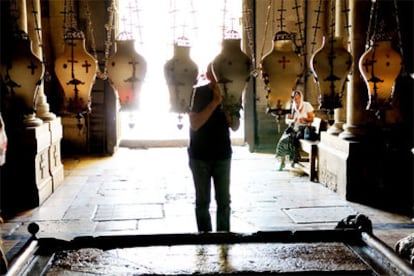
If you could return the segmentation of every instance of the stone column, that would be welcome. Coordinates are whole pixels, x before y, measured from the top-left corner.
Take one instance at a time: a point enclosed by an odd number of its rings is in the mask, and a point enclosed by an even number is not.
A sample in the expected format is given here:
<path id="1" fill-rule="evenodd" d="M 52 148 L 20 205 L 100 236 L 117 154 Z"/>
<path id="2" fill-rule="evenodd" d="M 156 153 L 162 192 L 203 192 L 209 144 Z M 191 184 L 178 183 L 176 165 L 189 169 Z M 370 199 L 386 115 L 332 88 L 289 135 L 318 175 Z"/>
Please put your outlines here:
<path id="1" fill-rule="evenodd" d="M 28 19 L 27 12 L 27 7 L 26 0 L 20 0 L 15 2 L 17 13 L 18 13 L 17 18 L 17 24 L 19 31 L 22 31 L 29 35 Z M 25 120 L 24 118 L 23 124 L 27 127 L 37 126 L 42 125 L 43 121 L 37 118 L 36 118 L 34 113 L 30 114 L 25 115 Z M 13 3 L 11 2 L 10 7 L 13 8 Z M 31 39 L 30 35 L 29 38 Z"/>
<path id="2" fill-rule="evenodd" d="M 17 24 L 19 29 L 19 30 L 23 31 L 27 33 L 27 21 L 26 6 L 26 2 L 25 0 L 15 1 L 16 5 L 16 8 L 18 12 Z"/>
<path id="3" fill-rule="evenodd" d="M 44 61 L 42 49 L 42 36 L 41 19 L 41 15 L 40 0 L 35 0 L 31 1 L 28 1 L 27 11 L 28 31 L 29 36 L 32 41 L 32 51 L 42 62 Z M 36 116 L 44 121 L 50 121 L 55 119 L 56 115 L 50 112 L 49 111 L 49 105 L 47 102 L 47 98 L 44 92 L 44 86 L 43 80 L 39 86 L 36 101 Z"/>
<path id="4" fill-rule="evenodd" d="M 366 108 L 368 98 L 367 89 L 359 70 L 358 65 L 359 59 L 365 49 L 366 33 L 369 19 L 370 9 L 370 0 L 360 0 L 358 1 L 350 1 L 350 19 L 349 21 L 352 27 L 350 30 L 351 52 L 353 56 L 353 61 L 350 81 L 348 85 L 346 109 L 346 123 L 344 126 L 344 131 L 339 134 L 340 138 L 348 140 L 358 140 L 360 136 L 364 135 L 366 131 L 365 125 L 370 117 Z"/>
<path id="5" fill-rule="evenodd" d="M 344 38 L 344 44 L 348 39 L 348 35 L 346 32 L 346 21 L 345 19 L 346 13 L 343 12 L 344 6 L 344 0 L 335 0 L 335 37 L 340 37 Z M 336 135 L 340 134 L 343 130 L 343 125 L 346 120 L 346 87 L 343 93 L 342 104 L 343 108 L 338 108 L 334 110 L 334 123 L 327 131 L 329 134 Z M 345 86 L 348 87 L 348 84 Z M 348 9 L 348 2 L 347 6 Z"/>

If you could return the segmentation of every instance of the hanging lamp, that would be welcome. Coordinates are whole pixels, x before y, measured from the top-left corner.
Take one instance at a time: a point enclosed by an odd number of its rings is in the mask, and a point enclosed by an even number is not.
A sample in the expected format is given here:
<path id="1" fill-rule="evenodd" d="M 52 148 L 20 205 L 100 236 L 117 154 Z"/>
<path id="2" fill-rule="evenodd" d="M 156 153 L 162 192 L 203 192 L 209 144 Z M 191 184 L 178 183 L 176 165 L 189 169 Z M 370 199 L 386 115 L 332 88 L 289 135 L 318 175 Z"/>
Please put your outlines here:
<path id="1" fill-rule="evenodd" d="M 241 37 L 239 33 L 235 28 L 234 23 L 235 17 L 230 16 L 229 12 L 227 9 L 227 1 L 224 1 L 223 14 L 222 37 L 221 51 L 213 60 L 211 64 L 212 71 L 222 95 L 223 99 L 222 104 L 223 108 L 233 114 L 239 112 L 242 107 L 243 95 L 250 77 L 252 62 L 250 58 L 241 50 Z"/>
<path id="2" fill-rule="evenodd" d="M 371 38 L 368 31 L 367 49 L 362 55 L 359 60 L 359 69 L 368 90 L 368 97 L 367 110 L 373 111 L 379 118 L 384 111 L 391 108 L 391 104 L 395 82 L 402 69 L 402 58 L 400 53 L 393 49 L 392 42 L 392 38 L 385 30 L 385 25 L 382 21 L 378 24 L 379 8 L 379 3 L 374 1 L 371 4 L 375 13 L 375 19 L 369 18 L 374 21 L 372 25 L 374 32 Z"/>
<path id="3" fill-rule="evenodd" d="M 23 107 L 26 115 L 34 113 L 34 101 L 38 86 L 44 73 L 44 67 L 41 61 L 33 53 L 31 49 L 31 41 L 26 33 L 22 32 L 19 34 L 15 33 L 14 39 L 11 43 L 13 51 L 7 57 L 3 57 L 7 60 L 2 59 L 1 70 L 1 74 L 5 85 L 8 89 L 9 93 L 17 98 L 16 101 L 20 103 Z"/>
<path id="4" fill-rule="evenodd" d="M 343 92 L 345 88 L 345 84 L 348 75 L 351 71 L 352 61 L 353 60 L 352 56 L 345 47 L 345 39 L 339 36 L 335 36 L 335 6 L 333 1 L 331 1 L 330 25 L 329 34 L 327 37 L 323 35 L 322 46 L 310 57 L 310 66 L 319 90 L 319 109 L 324 110 L 328 115 L 330 123 L 333 122 L 332 118 L 334 114 L 334 109 L 341 108 L 342 104 Z"/>
<path id="5" fill-rule="evenodd" d="M 292 92 L 296 87 L 298 81 L 303 71 L 303 65 L 301 59 L 297 53 L 295 42 L 294 44 L 295 35 L 284 30 L 286 26 L 285 23 L 284 13 L 286 10 L 284 6 L 284 1 L 282 0 L 278 9 L 279 13 L 278 22 L 279 20 L 279 30 L 275 34 L 272 43 L 272 49 L 261 58 L 261 74 L 265 84 L 267 103 L 267 108 L 266 112 L 275 116 L 278 121 L 285 114 L 291 111 L 291 98 Z M 265 33 L 266 32 L 269 21 L 270 10 L 272 6 L 272 1 L 269 1 Z M 296 10 L 298 13 L 298 6 L 296 2 L 295 5 Z"/>
<path id="6" fill-rule="evenodd" d="M 171 2 L 171 11 L 173 24 L 172 28 L 173 40 L 173 57 L 164 64 L 164 75 L 168 87 L 169 95 L 170 111 L 178 114 L 178 119 L 177 128 L 182 129 L 183 125 L 182 121 L 184 113 L 187 113 L 190 105 L 190 100 L 194 85 L 196 84 L 199 71 L 197 64 L 190 58 L 191 45 L 190 40 L 187 36 L 186 32 L 189 26 L 187 23 L 191 13 L 195 19 L 195 12 L 193 6 L 192 0 L 186 2 L 180 1 L 181 2 L 175 1 Z M 182 34 L 176 38 L 176 32 L 177 26 L 182 27 Z M 196 29 L 194 21 L 193 25 L 193 29 Z"/>
<path id="7" fill-rule="evenodd" d="M 392 48 L 392 42 L 387 38 L 376 36 L 375 41 L 372 45 L 361 57 L 359 61 L 359 69 L 363 77 L 369 91 L 369 99 L 367 109 L 374 111 L 388 109 L 391 103 L 394 85 L 395 81 L 401 70 L 401 65 L 402 59 L 400 54 Z"/>
<path id="8" fill-rule="evenodd" d="M 359 58 L 359 70 L 362 75 L 368 90 L 368 99 L 367 110 L 370 110 L 374 112 L 380 112 L 391 107 L 391 103 L 394 85 L 397 78 L 401 70 L 401 65 L 402 59 L 400 54 L 393 49 L 391 39 L 381 34 L 376 34 L 373 38 L 371 45 L 365 53 Z"/>
<path id="9" fill-rule="evenodd" d="M 83 32 L 74 28 L 69 28 L 66 32 L 64 38 L 64 51 L 55 61 L 55 73 L 63 89 L 65 96 L 65 109 L 71 113 L 81 113 L 90 111 L 91 99 L 91 91 L 96 77 L 97 69 L 97 60 L 92 55 L 88 53 L 85 47 L 85 38 Z"/>
<path id="10" fill-rule="evenodd" d="M 145 59 L 135 51 L 135 39 L 127 39 L 125 40 L 116 40 L 115 47 L 116 45 L 116 52 L 113 56 L 109 58 L 107 72 L 108 78 L 117 91 L 121 107 L 121 110 L 135 110 L 139 108 L 139 96 L 147 70 L 147 65 Z"/>
<path id="11" fill-rule="evenodd" d="M 326 42 L 326 37 L 323 37 L 322 47 L 317 50 L 311 58 L 310 65 L 319 88 L 320 109 L 330 112 L 337 108 L 342 108 L 342 99 L 344 86 L 347 79 L 347 75 L 351 72 L 352 56 L 344 47 L 343 37 L 332 37 L 328 38 L 328 42 Z"/>
<path id="12" fill-rule="evenodd" d="M 27 127 L 38 126 L 44 122 L 34 116 L 35 108 L 35 99 L 45 71 L 44 65 L 36 55 L 32 52 L 32 43 L 27 32 L 27 22 L 21 18 L 26 18 L 26 10 L 24 5 L 18 7 L 17 2 L 11 2 L 10 11 L 12 21 L 12 35 L 8 45 L 9 51 L 1 56 L 0 69 L 2 80 L 6 88 L 12 102 L 13 108 L 23 115 L 24 119 L 23 123 Z"/>
<path id="13" fill-rule="evenodd" d="M 223 108 L 227 109 L 231 112 L 238 112 L 242 107 L 242 100 L 245 89 L 250 78 L 250 74 L 252 65 L 251 59 L 241 50 L 241 39 L 238 33 L 233 30 L 229 30 L 223 38 L 221 52 L 216 56 L 212 62 L 212 70 L 223 97 Z"/>
<path id="14" fill-rule="evenodd" d="M 190 50 L 191 48 L 188 39 L 185 37 L 179 37 L 174 45 L 174 54 L 172 58 L 165 63 L 164 68 L 164 72 L 169 91 L 171 111 L 180 114 L 188 112 L 188 108 L 190 104 L 191 93 L 192 93 L 194 84 L 197 82 L 198 70 L 197 64 L 190 58 Z"/>
<path id="15" fill-rule="evenodd" d="M 296 54 L 294 45 L 292 35 L 284 31 L 280 31 L 275 34 L 273 42 L 273 49 L 264 56 L 261 62 L 262 74 L 267 90 L 267 112 L 277 115 L 281 115 L 291 110 L 291 96 L 296 84 L 296 82 L 302 72 L 302 63 L 300 57 Z"/>
<path id="16" fill-rule="evenodd" d="M 135 33 L 134 27 L 140 30 L 139 13 L 139 8 L 137 3 L 128 3 L 128 6 L 123 8 L 127 9 L 128 15 L 133 24 L 126 24 L 127 20 L 126 18 L 120 19 L 125 22 L 119 25 L 121 29 L 119 33 L 116 37 L 114 50 L 116 51 L 108 60 L 107 75 L 110 82 L 117 92 L 119 99 L 122 112 L 123 111 L 131 111 L 138 110 L 140 105 L 139 101 L 141 89 L 147 72 L 147 63 L 143 56 L 136 51 L 135 44 L 136 40 L 134 35 Z M 113 10 L 117 11 L 122 7 L 116 8 L 115 5 L 115 0 L 112 1 Z"/>
<path id="17" fill-rule="evenodd" d="M 63 53 L 56 58 L 54 69 L 55 73 L 64 92 L 64 105 L 67 112 L 76 114 L 82 117 L 84 113 L 89 113 L 91 109 L 91 92 L 98 70 L 98 64 L 96 59 L 86 50 L 84 33 L 79 29 L 78 30 L 75 18 L 74 5 L 73 0 L 68 2 L 65 1 L 63 15 L 64 13 L 64 38 L 64 46 Z M 67 26 L 67 19 L 69 22 Z"/>

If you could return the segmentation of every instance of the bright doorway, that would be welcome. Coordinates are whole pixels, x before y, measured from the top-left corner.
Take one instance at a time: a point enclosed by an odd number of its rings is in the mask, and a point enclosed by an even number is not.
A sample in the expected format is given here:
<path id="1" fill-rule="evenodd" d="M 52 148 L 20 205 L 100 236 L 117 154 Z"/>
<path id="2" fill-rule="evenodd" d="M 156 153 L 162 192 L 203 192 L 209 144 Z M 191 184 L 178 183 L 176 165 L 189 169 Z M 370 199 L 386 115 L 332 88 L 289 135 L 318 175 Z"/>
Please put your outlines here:
<path id="1" fill-rule="evenodd" d="M 189 38 L 191 43 L 191 57 L 198 65 L 200 74 L 203 74 L 208 63 L 212 61 L 220 52 L 223 35 L 223 25 L 230 26 L 241 34 L 242 1 L 237 0 L 229 1 L 223 7 L 223 0 L 213 0 L 209 1 L 199 0 L 182 1 L 184 0 L 171 1 L 168 6 L 165 1 L 140 1 L 138 10 L 139 16 L 133 16 L 130 7 L 137 4 L 135 0 L 119 1 L 120 32 L 124 31 L 121 26 L 131 26 L 127 23 L 129 18 L 139 18 L 139 22 L 131 23 L 139 25 L 133 36 L 136 40 L 136 50 L 147 60 L 147 72 L 140 96 L 140 110 L 133 112 L 121 112 L 121 140 L 136 141 L 156 141 L 175 140 L 188 141 L 189 129 L 188 117 L 184 115 L 180 122 L 178 114 L 169 112 L 169 94 L 164 75 L 163 67 L 166 62 L 172 58 L 174 38 L 183 35 Z M 231 133 L 233 139 L 244 142 L 244 126 L 242 113 L 242 120 L 240 130 Z M 179 123 L 183 124 L 181 128 L 177 127 Z M 226 9 L 225 17 L 223 10 Z"/>

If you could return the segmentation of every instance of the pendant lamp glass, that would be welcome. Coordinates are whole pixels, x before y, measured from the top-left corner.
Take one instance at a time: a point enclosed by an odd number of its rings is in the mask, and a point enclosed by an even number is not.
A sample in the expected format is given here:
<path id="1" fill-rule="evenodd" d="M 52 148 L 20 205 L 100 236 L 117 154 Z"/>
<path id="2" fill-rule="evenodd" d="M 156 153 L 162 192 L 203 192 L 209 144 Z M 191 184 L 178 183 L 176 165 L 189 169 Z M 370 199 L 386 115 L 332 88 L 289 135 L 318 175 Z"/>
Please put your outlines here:
<path id="1" fill-rule="evenodd" d="M 326 37 L 323 37 L 322 45 L 312 56 L 310 60 L 310 65 L 319 89 L 319 93 L 320 109 L 330 112 L 337 108 L 341 108 L 344 88 L 347 77 L 351 70 L 352 60 L 352 55 L 344 48 L 344 39 L 341 37 L 333 37 L 326 41 Z"/>
<path id="2" fill-rule="evenodd" d="M 367 109 L 373 111 L 388 109 L 391 107 L 391 103 L 395 82 L 402 68 L 402 58 L 400 54 L 392 48 L 392 40 L 386 39 L 382 39 L 385 37 L 377 36 L 376 40 L 372 44 L 359 60 L 359 70 L 363 77 L 368 90 L 368 99 Z"/>
<path id="3" fill-rule="evenodd" d="M 27 33 L 22 31 L 14 34 L 13 40 L 11 43 L 13 51 L 1 58 L 0 72 L 3 82 L 7 88 L 10 95 L 17 105 L 19 109 L 22 108 L 24 115 L 26 115 L 34 113 L 34 103 L 36 95 L 38 89 L 44 74 L 44 66 L 37 56 L 33 54 L 31 47 L 32 43 Z"/>
<path id="4" fill-rule="evenodd" d="M 71 113 L 76 113 L 89 112 L 91 103 L 91 92 L 96 76 L 98 68 L 97 61 L 92 55 L 88 53 L 85 47 L 85 38 L 83 32 L 70 27 L 65 34 L 64 41 L 64 52 L 55 60 L 55 72 L 60 84 L 63 89 L 65 96 L 65 109 Z"/>
<path id="5" fill-rule="evenodd" d="M 117 91 L 122 111 L 123 110 L 135 110 L 139 109 L 139 96 L 145 77 L 147 70 L 147 64 L 143 56 L 137 53 L 135 49 L 135 40 L 131 39 L 125 40 L 116 40 L 116 53 L 108 60 L 108 78 Z"/>
<path id="6" fill-rule="evenodd" d="M 277 114 L 290 111 L 291 105 L 291 99 L 292 91 L 295 87 L 297 81 L 303 69 L 301 59 L 295 51 L 295 46 L 293 42 L 293 35 L 284 31 L 280 31 L 275 34 L 273 42 L 273 48 L 262 58 L 261 63 L 262 74 L 266 87 L 267 93 L 267 112 Z"/>
<path id="7" fill-rule="evenodd" d="M 233 30 L 226 33 L 222 42 L 222 48 L 220 53 L 213 60 L 212 65 L 213 73 L 217 81 L 218 85 L 223 97 L 223 108 L 230 110 L 232 112 L 238 112 L 242 107 L 243 94 L 250 78 L 250 74 L 252 65 L 251 59 L 241 50 L 241 39 L 239 35 L 236 31 Z"/>
<path id="8" fill-rule="evenodd" d="M 181 37 L 177 39 L 174 45 L 174 54 L 172 58 L 165 63 L 164 68 L 164 74 L 168 87 L 170 99 L 170 111 L 177 113 L 187 113 L 190 102 L 193 87 L 196 83 L 199 70 L 197 64 L 190 58 L 190 44 L 187 38 Z"/>

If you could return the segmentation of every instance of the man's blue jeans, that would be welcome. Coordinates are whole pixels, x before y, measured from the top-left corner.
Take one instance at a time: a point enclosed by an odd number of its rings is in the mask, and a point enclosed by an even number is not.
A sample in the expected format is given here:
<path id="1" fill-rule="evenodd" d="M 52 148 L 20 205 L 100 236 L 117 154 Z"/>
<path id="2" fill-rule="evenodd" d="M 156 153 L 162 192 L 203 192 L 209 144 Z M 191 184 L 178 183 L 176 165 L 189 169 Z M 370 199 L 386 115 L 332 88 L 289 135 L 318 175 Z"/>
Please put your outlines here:
<path id="1" fill-rule="evenodd" d="M 209 210 L 211 198 L 211 179 L 213 179 L 215 194 L 215 198 L 217 205 L 216 221 L 217 225 L 217 231 L 230 231 L 230 175 L 231 159 L 207 161 L 190 158 L 189 164 L 192 172 L 195 187 L 196 199 L 196 205 L 195 209 L 198 231 L 202 232 L 207 231 L 212 231 L 211 217 Z"/>

